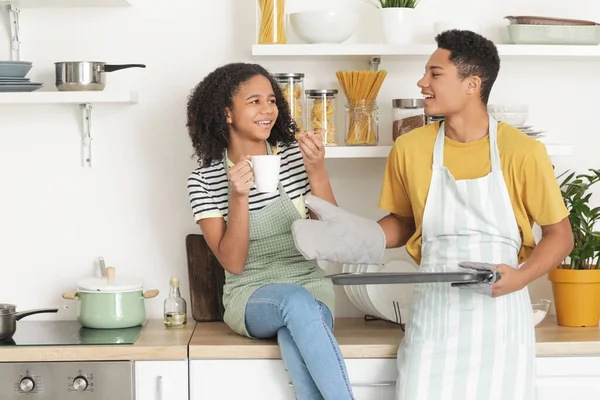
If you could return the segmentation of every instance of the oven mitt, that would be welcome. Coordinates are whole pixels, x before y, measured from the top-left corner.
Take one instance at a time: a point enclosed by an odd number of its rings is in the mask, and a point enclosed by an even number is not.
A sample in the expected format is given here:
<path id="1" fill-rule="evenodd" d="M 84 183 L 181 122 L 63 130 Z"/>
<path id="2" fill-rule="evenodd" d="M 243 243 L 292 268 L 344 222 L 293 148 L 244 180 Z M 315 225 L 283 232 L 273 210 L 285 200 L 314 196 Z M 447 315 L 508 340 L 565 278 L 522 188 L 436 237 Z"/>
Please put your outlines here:
<path id="1" fill-rule="evenodd" d="M 299 219 L 292 223 L 292 232 L 295 244 L 300 253 L 308 260 L 319 260 L 342 263 L 361 264 L 371 264 L 382 265 L 383 257 L 386 246 L 386 240 L 384 232 L 377 222 L 348 212 L 326 201 L 312 195 L 308 195 L 305 200 L 307 206 L 318 216 L 319 220 Z"/>
<path id="2" fill-rule="evenodd" d="M 491 277 L 485 281 L 474 283 L 452 283 L 451 286 L 469 290 L 483 295 L 492 296 L 492 285 L 500 279 L 500 274 L 496 270 L 496 264 L 493 264 L 477 262 L 464 261 L 459 263 L 459 267 L 481 271 L 488 271 L 492 273 Z"/>

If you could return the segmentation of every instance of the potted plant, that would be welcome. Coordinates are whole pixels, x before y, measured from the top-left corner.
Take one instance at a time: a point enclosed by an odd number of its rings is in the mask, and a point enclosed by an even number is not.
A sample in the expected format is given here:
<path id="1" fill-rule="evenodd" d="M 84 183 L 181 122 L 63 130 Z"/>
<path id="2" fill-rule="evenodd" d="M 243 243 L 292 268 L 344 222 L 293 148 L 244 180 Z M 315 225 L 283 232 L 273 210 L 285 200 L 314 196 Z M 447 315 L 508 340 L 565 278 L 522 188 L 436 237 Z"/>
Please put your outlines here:
<path id="1" fill-rule="evenodd" d="M 575 327 L 598 326 L 600 318 L 600 268 L 599 264 L 600 248 L 600 232 L 595 229 L 595 225 L 600 219 L 600 207 L 591 207 L 589 203 L 592 194 L 590 190 L 593 185 L 600 181 L 600 169 L 589 169 L 589 173 L 581 174 L 567 171 L 558 177 L 566 176 L 560 184 L 563 200 L 570 212 L 569 219 L 572 229 L 574 240 L 574 247 L 566 261 L 548 274 L 548 278 L 551 282 L 557 317 L 558 325 Z"/>
<path id="2" fill-rule="evenodd" d="M 364 0 L 380 9 L 382 35 L 385 44 L 400 44 L 407 43 L 411 40 L 412 23 L 414 10 L 420 0 Z"/>

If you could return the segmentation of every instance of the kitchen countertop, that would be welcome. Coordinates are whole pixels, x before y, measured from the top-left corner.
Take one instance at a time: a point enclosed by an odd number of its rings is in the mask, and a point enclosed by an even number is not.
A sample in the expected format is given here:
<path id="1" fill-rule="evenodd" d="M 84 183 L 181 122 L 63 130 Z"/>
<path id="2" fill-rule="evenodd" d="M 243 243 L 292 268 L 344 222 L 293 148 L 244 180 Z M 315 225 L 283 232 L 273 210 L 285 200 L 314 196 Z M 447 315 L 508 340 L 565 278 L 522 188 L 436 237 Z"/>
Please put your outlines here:
<path id="1" fill-rule="evenodd" d="M 210 359 L 280 359 L 280 353 L 275 340 L 254 340 L 234 334 L 224 323 L 218 322 L 198 323 L 190 341 L 189 352 L 189 358 L 193 360 Z M 383 321 L 366 321 L 361 318 L 341 318 L 336 320 L 334 332 L 345 358 L 395 358 L 399 343 L 403 335 L 402 330 L 396 325 Z M 585 328 L 573 328 L 557 326 L 556 317 L 549 315 L 536 329 L 537 349 L 537 356 L 559 356 L 592 355 L 600 356 L 600 331 L 599 327 Z"/>
<path id="2" fill-rule="evenodd" d="M 130 360 L 185 360 L 188 356 L 188 344 L 194 330 L 195 324 L 193 320 L 182 329 L 166 329 L 162 320 L 149 320 L 133 345 L 124 344 L 108 345 L 31 346 L 6 346 L 0 347 L 0 362 L 28 362 L 51 361 L 75 361 Z"/>

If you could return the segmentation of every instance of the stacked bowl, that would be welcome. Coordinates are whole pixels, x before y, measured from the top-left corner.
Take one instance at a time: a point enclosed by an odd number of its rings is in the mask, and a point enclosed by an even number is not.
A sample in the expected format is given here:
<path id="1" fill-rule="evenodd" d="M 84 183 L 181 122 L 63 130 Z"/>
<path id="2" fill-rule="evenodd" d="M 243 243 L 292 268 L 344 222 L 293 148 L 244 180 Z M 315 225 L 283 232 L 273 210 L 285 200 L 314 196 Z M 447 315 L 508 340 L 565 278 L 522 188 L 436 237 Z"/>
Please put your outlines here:
<path id="1" fill-rule="evenodd" d="M 42 87 L 42 83 L 30 82 L 30 79 L 26 77 L 32 67 L 32 63 L 23 61 L 0 61 L 0 92 L 31 92 L 39 89 Z"/>

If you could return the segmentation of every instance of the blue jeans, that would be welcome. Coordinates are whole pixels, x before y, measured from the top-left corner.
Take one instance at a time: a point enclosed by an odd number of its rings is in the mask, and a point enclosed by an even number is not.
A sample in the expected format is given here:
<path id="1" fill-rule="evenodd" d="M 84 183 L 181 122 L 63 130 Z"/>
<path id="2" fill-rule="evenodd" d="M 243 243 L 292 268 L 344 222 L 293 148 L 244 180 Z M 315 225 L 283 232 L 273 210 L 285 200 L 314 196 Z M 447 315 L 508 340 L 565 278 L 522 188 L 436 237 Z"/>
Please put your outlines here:
<path id="1" fill-rule="evenodd" d="M 350 385 L 344 360 L 336 340 L 332 334 L 333 319 L 330 310 L 322 303 L 317 301 L 308 290 L 297 284 L 268 284 L 255 291 L 247 303 L 245 317 L 246 329 L 251 336 L 264 339 L 276 337 L 281 351 L 283 361 L 290 377 L 298 400 L 337 400 L 354 399 Z"/>

